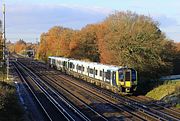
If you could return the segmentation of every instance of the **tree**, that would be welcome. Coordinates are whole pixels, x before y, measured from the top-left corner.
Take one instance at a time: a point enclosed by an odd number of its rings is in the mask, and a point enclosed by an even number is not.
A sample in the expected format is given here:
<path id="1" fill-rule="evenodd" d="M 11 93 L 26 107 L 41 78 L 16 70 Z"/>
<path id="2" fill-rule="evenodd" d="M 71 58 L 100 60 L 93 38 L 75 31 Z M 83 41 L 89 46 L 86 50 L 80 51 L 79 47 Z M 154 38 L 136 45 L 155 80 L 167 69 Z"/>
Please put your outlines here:
<path id="1" fill-rule="evenodd" d="M 145 16 L 136 14 L 131 12 L 116 12 L 108 17 L 103 23 L 106 29 L 104 30 L 106 31 L 103 38 L 102 38 L 101 42 L 105 49 L 101 50 L 100 49 L 101 61 L 104 62 L 114 64 L 116 65 L 132 67 L 138 70 L 139 74 L 141 75 L 140 77 L 158 78 L 164 74 L 170 73 L 172 69 L 172 53 L 174 49 L 174 45 L 168 40 L 167 40 L 165 36 L 160 30 L 157 23 L 153 21 L 150 17 Z M 103 53 L 107 53 L 107 51 L 110 56 L 110 57 Z"/>
<path id="2" fill-rule="evenodd" d="M 26 49 L 26 42 L 22 39 L 21 39 L 15 43 L 15 45 L 14 49 L 16 53 L 18 53 L 22 54 Z"/>
<path id="3" fill-rule="evenodd" d="M 52 28 L 46 33 L 43 33 L 40 38 L 40 44 L 38 50 L 37 57 L 40 59 L 47 61 L 48 56 L 62 56 L 69 57 L 70 53 L 69 45 L 70 43 L 73 32 L 74 31 L 70 29 L 57 26 L 56 26 Z"/>
<path id="4" fill-rule="evenodd" d="M 176 43 L 177 51 L 180 51 L 180 42 L 178 43 Z"/>
<path id="5" fill-rule="evenodd" d="M 174 52 L 175 58 L 173 60 L 173 67 L 174 65 L 173 72 L 174 75 L 179 75 L 180 73 L 180 43 L 175 43 L 176 47 L 176 52 Z"/>
<path id="6" fill-rule="evenodd" d="M 99 58 L 98 43 L 97 45 L 98 40 L 96 32 L 96 25 L 88 25 L 84 28 L 80 30 L 82 31 L 76 31 L 73 36 L 70 43 L 71 56 L 78 59 L 90 60 L 91 61 L 99 62 Z"/>
<path id="7" fill-rule="evenodd" d="M 99 62 L 107 64 L 111 64 L 115 65 L 132 67 L 136 69 L 139 74 L 140 80 L 156 79 L 163 75 L 169 74 L 172 72 L 173 66 L 172 62 L 174 58 L 175 46 L 174 42 L 168 40 L 164 34 L 160 30 L 157 22 L 155 22 L 149 17 L 143 15 L 139 15 L 128 11 L 129 12 L 116 12 L 108 16 L 103 22 L 96 24 L 88 25 L 80 30 L 74 30 L 66 28 L 56 26 L 50 29 L 47 33 L 43 33 L 41 36 L 41 40 L 38 52 L 39 58 L 47 60 L 47 56 L 60 56 L 69 57 L 73 58 Z"/>

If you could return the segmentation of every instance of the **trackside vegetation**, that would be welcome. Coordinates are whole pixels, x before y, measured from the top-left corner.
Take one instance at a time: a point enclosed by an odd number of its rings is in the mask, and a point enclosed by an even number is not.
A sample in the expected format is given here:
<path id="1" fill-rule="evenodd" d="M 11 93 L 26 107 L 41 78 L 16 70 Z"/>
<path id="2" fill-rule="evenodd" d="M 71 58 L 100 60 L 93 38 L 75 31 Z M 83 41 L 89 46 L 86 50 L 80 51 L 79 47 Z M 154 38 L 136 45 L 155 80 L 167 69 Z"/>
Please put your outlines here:
<path id="1" fill-rule="evenodd" d="M 16 90 L 14 86 L 12 86 L 12 84 L 5 82 L 0 81 L 0 121 L 23 121 L 23 110 L 20 105 L 18 99 L 17 95 L 16 94 Z"/>
<path id="2" fill-rule="evenodd" d="M 180 80 L 176 81 L 165 81 L 164 84 L 160 85 L 161 86 L 158 86 L 149 92 L 148 92 L 146 96 L 153 98 L 157 100 L 163 100 L 169 103 L 171 103 L 171 104 L 180 108 Z"/>

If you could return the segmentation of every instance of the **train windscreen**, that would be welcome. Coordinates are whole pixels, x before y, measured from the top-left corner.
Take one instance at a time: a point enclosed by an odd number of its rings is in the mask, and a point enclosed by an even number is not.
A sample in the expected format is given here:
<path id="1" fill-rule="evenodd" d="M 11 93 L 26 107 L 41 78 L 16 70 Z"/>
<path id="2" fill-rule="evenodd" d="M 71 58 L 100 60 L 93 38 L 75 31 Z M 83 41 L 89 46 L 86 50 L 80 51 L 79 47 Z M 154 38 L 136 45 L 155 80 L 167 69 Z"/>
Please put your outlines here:
<path id="1" fill-rule="evenodd" d="M 125 73 L 125 79 L 126 81 L 130 81 L 130 72 L 129 71 Z"/>
<path id="2" fill-rule="evenodd" d="M 119 70 L 119 80 L 122 81 L 124 80 L 124 77 L 123 70 Z"/>

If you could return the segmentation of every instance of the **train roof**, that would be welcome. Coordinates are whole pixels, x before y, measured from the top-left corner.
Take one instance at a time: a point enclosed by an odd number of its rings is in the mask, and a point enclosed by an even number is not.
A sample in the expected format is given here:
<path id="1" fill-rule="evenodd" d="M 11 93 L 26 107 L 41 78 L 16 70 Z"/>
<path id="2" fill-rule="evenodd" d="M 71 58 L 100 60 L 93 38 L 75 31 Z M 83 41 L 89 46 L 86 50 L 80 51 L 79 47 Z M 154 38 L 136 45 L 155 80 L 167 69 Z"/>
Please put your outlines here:
<path id="1" fill-rule="evenodd" d="M 58 60 L 62 60 L 71 62 L 81 65 L 85 65 L 91 67 L 100 68 L 98 69 L 103 69 L 107 70 L 116 71 L 122 68 L 125 68 L 121 66 L 108 65 L 95 62 L 88 62 L 74 59 L 61 57 L 50 56 L 49 58 L 55 59 Z"/>
<path id="2" fill-rule="evenodd" d="M 68 61 L 69 59 L 68 58 L 60 57 L 52 56 L 47 57 L 49 58 L 59 60 L 63 60 Z"/>

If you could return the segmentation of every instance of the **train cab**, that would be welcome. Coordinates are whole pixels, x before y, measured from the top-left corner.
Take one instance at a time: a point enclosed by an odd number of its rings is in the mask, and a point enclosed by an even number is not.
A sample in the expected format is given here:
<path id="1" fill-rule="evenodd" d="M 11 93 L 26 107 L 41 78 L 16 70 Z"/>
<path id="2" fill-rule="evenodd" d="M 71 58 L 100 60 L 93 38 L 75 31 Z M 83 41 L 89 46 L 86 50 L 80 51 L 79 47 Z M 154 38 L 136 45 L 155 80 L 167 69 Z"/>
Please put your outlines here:
<path id="1" fill-rule="evenodd" d="M 122 92 L 130 92 L 135 91 L 135 88 L 137 84 L 137 73 L 134 69 L 130 68 L 123 68 L 119 69 L 116 73 L 116 82 L 118 86 Z"/>

